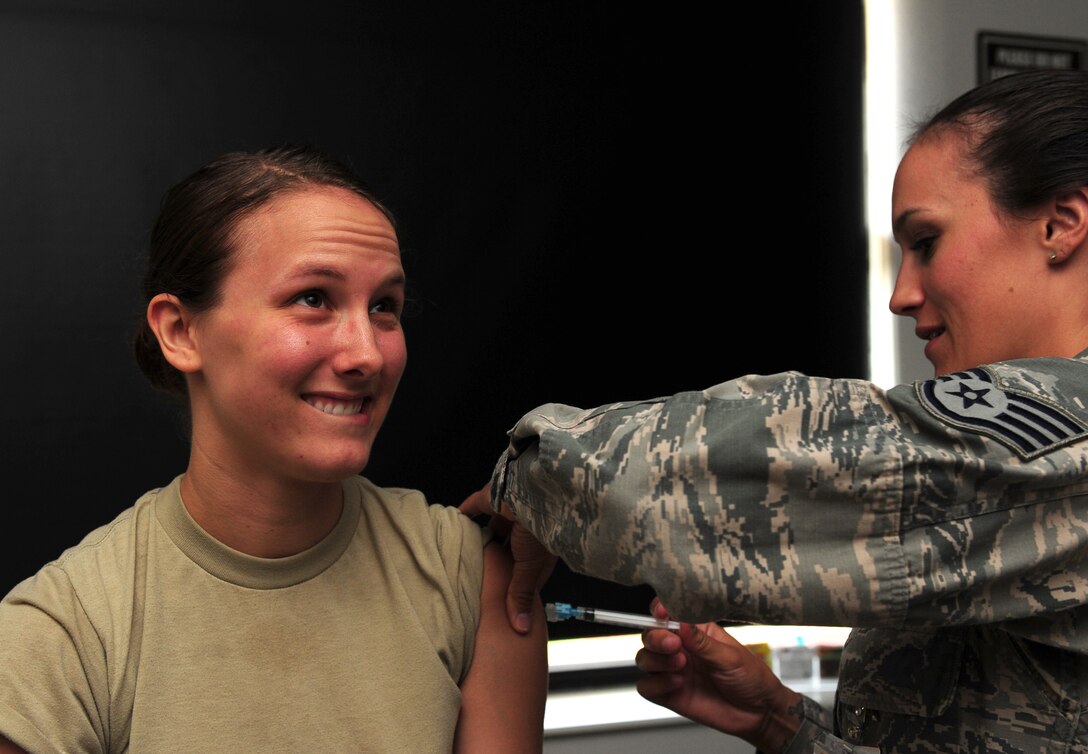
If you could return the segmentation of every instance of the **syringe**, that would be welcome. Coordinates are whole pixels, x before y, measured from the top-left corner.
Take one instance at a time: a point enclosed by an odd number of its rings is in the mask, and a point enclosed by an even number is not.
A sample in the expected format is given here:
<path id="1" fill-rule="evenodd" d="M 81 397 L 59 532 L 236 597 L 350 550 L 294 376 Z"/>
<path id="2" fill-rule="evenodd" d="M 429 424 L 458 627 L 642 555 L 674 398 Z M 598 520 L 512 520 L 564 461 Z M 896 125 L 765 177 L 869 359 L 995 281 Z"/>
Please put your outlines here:
<path id="1" fill-rule="evenodd" d="M 556 622 L 573 618 L 580 620 L 641 629 L 648 629 L 659 628 L 673 630 L 677 630 L 681 627 L 679 621 L 658 619 L 648 615 L 643 615 L 586 607 L 573 606 L 567 603 L 558 602 L 545 604 L 546 619 L 551 622 Z"/>

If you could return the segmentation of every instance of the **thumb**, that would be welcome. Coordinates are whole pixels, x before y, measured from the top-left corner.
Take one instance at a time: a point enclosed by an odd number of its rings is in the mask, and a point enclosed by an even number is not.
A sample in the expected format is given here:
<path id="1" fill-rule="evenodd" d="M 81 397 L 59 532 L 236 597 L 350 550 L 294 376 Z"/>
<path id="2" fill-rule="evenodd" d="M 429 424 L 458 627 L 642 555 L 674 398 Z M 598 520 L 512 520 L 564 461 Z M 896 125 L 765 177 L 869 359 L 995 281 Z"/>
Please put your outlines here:
<path id="1" fill-rule="evenodd" d="M 690 653 L 700 657 L 704 657 L 710 652 L 712 639 L 702 630 L 693 624 L 685 623 L 681 623 L 678 633 L 681 639 L 684 649 Z"/>
<path id="2" fill-rule="evenodd" d="M 506 604 L 508 619 L 512 627 L 520 633 L 527 633 L 531 627 L 531 615 L 534 604 L 539 598 L 539 591 L 550 576 L 557 561 L 557 557 L 548 551 L 529 531 L 519 524 L 515 524 L 511 533 L 510 546 L 514 561 L 510 584 L 508 588 Z"/>
<path id="3" fill-rule="evenodd" d="M 495 512 L 491 509 L 489 486 L 485 485 L 484 487 L 467 496 L 463 502 L 458 505 L 459 510 L 468 516 L 483 515 L 491 516 Z"/>
<path id="4" fill-rule="evenodd" d="M 682 623 L 678 633 L 684 648 L 688 653 L 712 666 L 720 666 L 727 657 L 742 646 L 718 626 L 713 624 L 698 625 Z M 714 631 L 720 636 L 713 636 L 709 631 Z"/>
<path id="5" fill-rule="evenodd" d="M 479 521 L 477 517 L 486 516 L 488 527 L 500 537 L 505 538 L 510 534 L 511 523 L 493 510 L 490 501 L 490 485 L 485 486 L 469 495 L 457 506 L 460 512 Z"/>
<path id="6" fill-rule="evenodd" d="M 764 662 L 720 626 L 714 623 L 697 624 L 682 624 L 678 632 L 683 646 L 691 658 L 696 659 L 706 667 L 717 672 L 734 673 L 744 666 L 752 669 L 753 662 L 763 666 Z"/>

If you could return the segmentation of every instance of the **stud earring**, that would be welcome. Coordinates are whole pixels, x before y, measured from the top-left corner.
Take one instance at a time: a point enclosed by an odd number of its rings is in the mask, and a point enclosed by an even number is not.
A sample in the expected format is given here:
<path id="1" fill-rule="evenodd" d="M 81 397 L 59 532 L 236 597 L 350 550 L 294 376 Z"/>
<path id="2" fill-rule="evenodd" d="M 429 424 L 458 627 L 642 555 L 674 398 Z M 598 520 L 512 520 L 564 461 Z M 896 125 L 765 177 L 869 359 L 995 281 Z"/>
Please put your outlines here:
<path id="1" fill-rule="evenodd" d="M 1050 254 L 1049 259 L 1051 261 L 1055 261 L 1057 258 L 1057 253 L 1052 251 Z"/>

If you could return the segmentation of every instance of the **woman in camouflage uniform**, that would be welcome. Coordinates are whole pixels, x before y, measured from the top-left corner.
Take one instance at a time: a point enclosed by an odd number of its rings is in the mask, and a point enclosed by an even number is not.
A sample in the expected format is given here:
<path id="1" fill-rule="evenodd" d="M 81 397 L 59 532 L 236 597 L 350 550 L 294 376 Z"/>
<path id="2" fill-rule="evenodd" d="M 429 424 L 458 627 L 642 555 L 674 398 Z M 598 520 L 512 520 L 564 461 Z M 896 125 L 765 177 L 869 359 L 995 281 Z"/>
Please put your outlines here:
<path id="1" fill-rule="evenodd" d="M 516 423 L 487 493 L 465 502 L 464 511 L 493 506 L 517 524 L 515 542 L 531 551 L 526 531 L 577 571 L 624 584 L 649 583 L 658 594 L 653 610 L 690 622 L 677 632 L 647 631 L 637 661 L 642 695 L 685 716 L 745 739 L 768 752 L 1047 752 L 1088 752 L 1088 211 L 1088 72 L 1037 71 L 1001 78 L 957 98 L 918 129 L 897 173 L 892 200 L 893 229 L 904 255 L 890 304 L 895 313 L 913 318 L 936 377 L 886 390 L 862 380 L 813 378 L 795 372 L 730 380 L 705 390 L 584 410 L 555 404 L 538 407 Z M 835 709 L 829 712 L 788 688 L 715 622 L 855 626 L 843 650 Z M 525 628 L 523 595 L 507 604 L 511 620 Z M 522 585 L 538 578 L 523 553 Z"/>

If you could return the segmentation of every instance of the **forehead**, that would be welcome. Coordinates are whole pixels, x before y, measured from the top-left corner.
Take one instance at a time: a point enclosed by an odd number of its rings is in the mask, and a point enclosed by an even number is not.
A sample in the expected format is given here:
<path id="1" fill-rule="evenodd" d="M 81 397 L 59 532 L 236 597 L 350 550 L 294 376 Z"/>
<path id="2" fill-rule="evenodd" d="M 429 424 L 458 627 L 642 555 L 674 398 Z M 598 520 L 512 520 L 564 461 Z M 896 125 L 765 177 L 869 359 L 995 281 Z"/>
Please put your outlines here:
<path id="1" fill-rule="evenodd" d="M 963 136 L 953 132 L 941 132 L 925 136 L 910 147 L 901 161 L 895 176 L 892 195 L 893 226 L 907 213 L 953 205 L 975 204 L 980 201 L 989 202 L 989 190 L 983 178 L 977 172 L 968 154 L 969 144 Z"/>
<path id="2" fill-rule="evenodd" d="M 321 186 L 289 191 L 278 195 L 238 221 L 231 235 L 229 257 L 221 282 L 222 290 L 257 287 L 270 289 L 316 271 L 340 279 L 354 278 L 356 283 L 404 280 L 397 236 L 389 218 L 369 200 L 347 189 Z"/>
<path id="3" fill-rule="evenodd" d="M 971 172 L 966 154 L 967 145 L 963 137 L 948 133 L 938 133 L 924 136 L 911 145 L 903 157 L 896 172 L 894 190 L 898 192 L 908 188 L 913 188 L 915 183 L 928 184 L 943 184 L 955 179 L 964 179 L 970 176 Z"/>
<path id="4" fill-rule="evenodd" d="M 285 238 L 318 240 L 323 239 L 347 241 L 357 236 L 357 240 L 385 247 L 391 251 L 398 251 L 396 233 L 388 217 L 369 200 L 350 190 L 329 186 L 309 186 L 277 194 L 261 206 L 244 216 L 237 222 L 232 235 L 250 241 L 271 240 L 270 235 Z"/>

